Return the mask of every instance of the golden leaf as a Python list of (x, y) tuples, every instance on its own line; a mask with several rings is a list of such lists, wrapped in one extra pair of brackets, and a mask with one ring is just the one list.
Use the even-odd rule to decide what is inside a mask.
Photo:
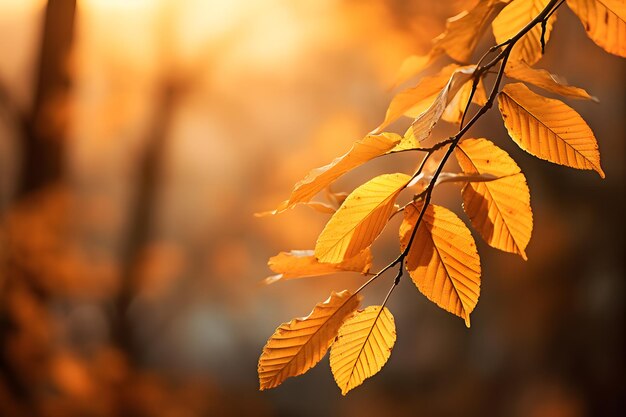
[(333, 292), (326, 301), (317, 304), (308, 316), (294, 319), (290, 322), (281, 324), (267, 342), (260, 357), (258, 365), (258, 372), (261, 390), (272, 388), (281, 384), (286, 378), (303, 374), (318, 363), (331, 345), (344, 321), (357, 309), (360, 303), (360, 296), (355, 296), (345, 290), (338, 293)]
[(343, 271), (351, 271), (363, 273), (367, 273), (371, 267), (372, 263), (372, 256), (371, 252), (368, 248), (355, 256), (344, 261), (338, 264), (321, 263), (317, 261), (312, 250), (293, 250), (289, 252), (281, 252), (277, 255), (270, 258), (268, 262), (269, 268), (277, 274), (263, 280), (263, 284), (271, 284), (280, 280), (286, 280), (331, 274)]
[(471, 78), (475, 70), (475, 66), (469, 66), (460, 68), (454, 72), (447, 84), (437, 96), (429, 108), (419, 115), (413, 122), (411, 126), (413, 135), (418, 142), (427, 138), (430, 134), (435, 125), (441, 118), (446, 108), (462, 86)]
[(626, 2), (623, 0), (567, 0), (568, 5), (580, 19), (589, 37), (598, 45), (608, 52), (622, 57), (626, 57)]
[[(473, 80), (468, 80), (461, 88), (447, 106), (441, 118), (447, 122), (459, 124), (462, 120), (463, 114), (466, 108), (468, 100), (470, 96), (473, 84)], [(481, 79), (478, 84), (472, 100), (472, 102), (480, 106), (485, 105), (487, 99), (483, 83)]]
[(600, 157), (596, 140), (592, 131), (579, 114), (559, 100), (545, 98), (531, 91), (522, 83), (507, 84), (498, 97), (499, 108), (510, 136), (522, 149), (539, 158), (555, 163), (579, 169), (592, 169), (598, 172), (602, 178), (606, 177), (600, 166)]
[(402, 116), (413, 117), (417, 116), (429, 108), (440, 92), (448, 83), (451, 76), (459, 67), (457, 64), (451, 64), (441, 69), (436, 75), (422, 78), (415, 87), (410, 88), (403, 91), (394, 96), (387, 110), (384, 120), (372, 133), (379, 133), (390, 124)]
[(399, 152), (411, 149), (417, 149), (421, 147), (414, 134), (412, 127), (409, 127), (397, 145), (390, 151), (387, 153), (392, 153)]
[(395, 146), (400, 142), (401, 136), (384, 133), (379, 135), (369, 135), (361, 140), (357, 141), (347, 153), (337, 158), (327, 165), (311, 170), (305, 178), (296, 184), (289, 199), (281, 203), (277, 209), (267, 214), (276, 214), (293, 207), (299, 203), (305, 203), (309, 201), (319, 192), (342, 175), (356, 167), (376, 157), (384, 154)]
[(431, 64), (440, 54), (434, 51), (426, 55), (411, 55), (404, 60), (398, 72), (396, 79), (392, 88), (396, 87), (415, 76)]
[(533, 218), (530, 203), (530, 193), (525, 177), (516, 163), (507, 153), (486, 139), (467, 139), (461, 142), (455, 151), (457, 159), (462, 170), (469, 174), (491, 174), (501, 178), (486, 182), (472, 182), (465, 185), (462, 192), (464, 210), (468, 215), (474, 227), (483, 237), (490, 246), (508, 252), (519, 254), (523, 259), (527, 259), (525, 251), (531, 236), (533, 225)]
[(543, 69), (534, 69), (527, 64), (521, 61), (514, 61), (507, 64), (505, 68), (505, 74), (509, 77), (537, 86), (545, 90), (559, 94), (567, 97), (592, 100), (597, 102), (598, 99), (588, 94), (584, 89), (568, 85), (563, 81), (559, 80), (556, 76)]
[(464, 11), (453, 17), (446, 20), (446, 31), (433, 40), (435, 41), (434, 50), (441, 49), (454, 60), (465, 63), (469, 61), (483, 32), (496, 13), (501, 10), (505, 3), (497, 0), (481, 0), (475, 7), (468, 11)]
[(396, 340), (396, 334), (394, 318), (387, 308), (379, 306), (370, 306), (363, 310), (359, 311), (345, 322), (339, 330), (338, 337), (331, 347), (330, 364), (334, 379), (344, 395), (352, 389), (362, 384), (364, 380), (378, 373), (390, 357), (393, 346)]
[(315, 255), (320, 262), (331, 263), (339, 263), (356, 255), (361, 251), (369, 246), (383, 230), (394, 208), (395, 199), (412, 178), (408, 175), (398, 173), (394, 174), (385, 174), (374, 178), (354, 190), (339, 209), (331, 218), (318, 238), (315, 249)]
[[(543, 10), (548, 4), (550, 0), (512, 0), (500, 13), (494, 20), (492, 24), (493, 32), (497, 43), (502, 43), (513, 37)], [(519, 40), (513, 48), (510, 55), (510, 61), (522, 60), (531, 65), (537, 62), (542, 56), (541, 45), (540, 41), (542, 30), (540, 25), (536, 25)], [(556, 12), (547, 21), (544, 39), (547, 44), (554, 22), (556, 19)]]
[[(427, 298), (442, 308), (464, 319), (468, 328), (470, 324), (470, 315), (477, 303), (480, 291), (480, 276), (481, 272), (480, 261), (472, 235), (463, 222), (451, 211), (443, 207), (430, 204), (427, 208), (405, 260), (405, 266), (416, 286)], [(419, 215), (418, 209), (412, 204), (406, 207), (404, 219), (400, 229), (400, 241), (403, 251), (408, 244)]]

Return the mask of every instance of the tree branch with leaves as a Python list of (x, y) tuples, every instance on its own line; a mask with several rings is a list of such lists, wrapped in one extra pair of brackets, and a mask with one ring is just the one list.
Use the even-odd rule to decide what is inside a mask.
[[(283, 252), (270, 259), (269, 266), (277, 275), (265, 279), (265, 283), (347, 271), (360, 272), (370, 277), (356, 291), (333, 292), (327, 300), (317, 304), (309, 315), (280, 325), (265, 345), (258, 364), (260, 390), (276, 387), (289, 377), (301, 375), (317, 364), (330, 348), (331, 371), (343, 395), (380, 371), (390, 356), (396, 337), (394, 318), (386, 306), (405, 269), (421, 293), (442, 308), (463, 319), (468, 327), (480, 294), (481, 263), (472, 234), (463, 221), (449, 209), (430, 202), (437, 185), (448, 181), (464, 183), (462, 191), (463, 207), (474, 228), (491, 247), (527, 258), (525, 251), (534, 226), (529, 191), (524, 173), (508, 154), (486, 138), (466, 138), (467, 133), (496, 103), (510, 137), (525, 151), (541, 159), (578, 169), (594, 170), (604, 179), (596, 137), (581, 116), (560, 100), (546, 98), (530, 90), (524, 83), (571, 98), (598, 101), (584, 90), (561, 82), (547, 71), (533, 67), (544, 52), (560, 7), (566, 3), (579, 17), (590, 39), (610, 53), (626, 57), (626, 3), (622, 0), (480, 0), (475, 7), (447, 20), (446, 31), (436, 38), (428, 55), (409, 57), (401, 67), (397, 85), (417, 75), (443, 54), (458, 62), (443, 67), (434, 75), (422, 78), (415, 86), (399, 93), (392, 99), (382, 123), (363, 139), (356, 141), (350, 150), (327, 165), (315, 169), (295, 185), (290, 197), (274, 210), (260, 215), (277, 214), (301, 204), (332, 215), (318, 238), (314, 250)], [(331, 192), (329, 186), (341, 176), (370, 160), (402, 152), (415, 152), (423, 156), (413, 174), (397, 173), (382, 174), (362, 184), (349, 194)], [(370, 273), (372, 262), (371, 246), (391, 218), (401, 212), (405, 216), (399, 229), (400, 254), (376, 273)], [(361, 292), (396, 266), (397, 272), (382, 304), (360, 309)], [(441, 120), (459, 125), (457, 133), (426, 148), (420, 143), (431, 136), (434, 126)], [(474, 65), (467, 65), (481, 37), (490, 25), (496, 42)], [(403, 116), (414, 119), (404, 135), (383, 130)], [(461, 173), (445, 172), (444, 167), (453, 154), (461, 169)], [(437, 152), (446, 150), (430, 175), (425, 169)], [(402, 207), (396, 204), (401, 193), (409, 188), (414, 194)], [(325, 191), (326, 202), (312, 199)], [(520, 81), (506, 84), (503, 76)], [(470, 103), (479, 107), (472, 115)], [(484, 84), (491, 84), (488, 95)]]

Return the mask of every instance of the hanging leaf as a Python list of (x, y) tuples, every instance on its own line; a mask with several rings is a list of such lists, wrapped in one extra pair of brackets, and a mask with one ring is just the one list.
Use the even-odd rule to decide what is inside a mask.
[(469, 174), (490, 174), (495, 175), (497, 179), (489, 182), (471, 182), (464, 187), (462, 193), (464, 210), (468, 215), (474, 227), (490, 246), (508, 252), (519, 254), (523, 259), (527, 259), (525, 251), (531, 236), (533, 225), (533, 218), (530, 203), (530, 193), (525, 177), (516, 163), (507, 153), (486, 139), (467, 139), (461, 142), (454, 151), (462, 171)]
[(309, 201), (317, 194), (342, 175), (356, 167), (376, 157), (384, 154), (393, 148), (402, 138), (398, 135), (384, 133), (379, 135), (368, 135), (364, 139), (357, 141), (347, 153), (337, 158), (329, 164), (312, 170), (308, 174), (305, 178), (296, 184), (289, 199), (281, 203), (278, 208), (273, 211), (260, 214), (276, 214), (293, 207), (299, 203), (305, 203)]
[[(463, 85), (450, 102), (443, 113), (441, 118), (446, 121), (452, 123), (459, 124), (463, 118), (463, 114), (466, 108), (473, 86), (473, 80), (469, 80)], [(472, 99), (472, 102), (480, 106), (485, 105), (487, 98), (482, 80), (481, 79), (477, 85), (476, 90)]]
[(331, 345), (330, 364), (335, 381), (345, 396), (352, 389), (362, 384), (364, 380), (374, 375), (380, 371), (389, 358), (396, 339), (396, 330), (393, 316), (386, 307), (376, 306), (369, 306), (365, 310), (359, 311), (345, 322), (340, 329), (336, 341)]
[[(472, 235), (463, 222), (451, 211), (443, 207), (430, 204), (427, 208), (405, 260), (405, 266), (416, 286), (428, 298), (442, 308), (464, 319), (468, 328), (470, 324), (470, 315), (477, 303), (480, 291), (480, 276), (481, 272), (480, 261)], [(412, 204), (406, 207), (404, 220), (400, 228), (400, 240), (402, 251), (407, 247), (421, 209)]]
[(333, 292), (327, 300), (322, 303), (318, 303), (310, 314), (306, 317), (294, 319), (290, 322), (281, 324), (270, 338), (264, 348), (258, 363), (258, 372), (260, 383), (260, 390), (272, 388), (281, 384), (286, 378), (303, 374), (318, 363), (324, 355), (337, 335), (339, 329), (345, 320), (353, 314), (360, 304), (360, 296), (356, 296), (345, 290), (338, 293)]
[(505, 74), (509, 77), (528, 83), (532, 84), (545, 90), (562, 95), (567, 97), (579, 99), (589, 99), (598, 102), (598, 99), (588, 94), (584, 89), (568, 85), (563, 81), (559, 80), (556, 76), (543, 69), (534, 69), (527, 64), (521, 61), (514, 61), (507, 64), (505, 68)]
[(398, 173), (394, 174), (387, 174), (376, 177), (357, 188), (351, 193), (337, 212), (333, 215), (324, 229), (319, 236), (315, 248), (315, 255), (320, 262), (331, 263), (338, 263), (355, 256), (364, 249), (370, 246), (384, 228), (394, 208), (395, 199), (412, 178), (408, 175)]
[[(492, 24), (493, 32), (497, 43), (502, 43), (513, 37), (546, 8), (550, 0), (513, 0), (504, 8), (494, 20)], [(510, 56), (511, 61), (521, 60), (532, 66), (536, 62), (542, 57), (541, 42), (541, 36), (542, 30), (540, 25), (537, 25), (521, 38), (512, 49)], [(547, 21), (544, 39), (547, 44), (553, 25), (556, 19), (556, 12)]]
[(453, 59), (463, 63), (467, 63), (471, 57), (482, 34), (496, 14), (501, 10), (505, 3), (497, 0), (481, 0), (475, 7), (468, 11), (464, 11), (453, 17), (446, 20), (446, 31), (438, 37), (434, 39), (434, 50), (442, 50)]
[(473, 65), (467, 67), (463, 67), (455, 71), (447, 84), (438, 95), (430, 106), (414, 120), (411, 126), (413, 134), (418, 142), (427, 138), (430, 134), (435, 125), (441, 118), (446, 108), (462, 86), (472, 78), (475, 68)]
[(568, 5), (580, 19), (589, 37), (598, 45), (608, 52), (622, 57), (626, 57), (626, 2), (623, 0), (567, 0)]
[(426, 55), (411, 55), (404, 60), (398, 72), (396, 79), (392, 88), (396, 87), (415, 76), (433, 63), (433, 61), (441, 54), (435, 51), (433, 51)]
[(379, 133), (390, 124), (405, 114), (408, 117), (416, 117), (429, 108), (440, 92), (449, 82), (451, 75), (460, 67), (454, 63), (443, 68), (435, 75), (422, 78), (415, 87), (410, 88), (399, 93), (394, 97), (388, 107), (384, 121), (371, 133)]
[(600, 166), (600, 157), (597, 143), (592, 131), (579, 114), (559, 100), (545, 98), (531, 91), (521, 83), (507, 84), (498, 97), (499, 108), (510, 136), (520, 147), (533, 155), (545, 160), (555, 163), (579, 169), (592, 169), (598, 172), (602, 178), (606, 177)]
[(390, 151), (387, 153), (394, 153), (412, 149), (418, 149), (421, 147), (414, 134), (412, 127), (409, 127), (397, 145)]
[(263, 280), (263, 284), (271, 284), (281, 280), (288, 280), (314, 276), (326, 275), (344, 271), (350, 271), (359, 272), (364, 274), (368, 272), (372, 264), (372, 257), (371, 250), (367, 248), (352, 258), (350, 258), (338, 264), (330, 264), (318, 262), (314, 255), (314, 250), (293, 250), (289, 252), (281, 252), (277, 255), (270, 258), (268, 262), (269, 268), (277, 274)]

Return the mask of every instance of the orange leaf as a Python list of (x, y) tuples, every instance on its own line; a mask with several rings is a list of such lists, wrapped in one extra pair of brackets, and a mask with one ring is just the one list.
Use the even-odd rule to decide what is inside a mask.
[(462, 170), (469, 174), (491, 174), (501, 178), (486, 182), (471, 182), (464, 186), (462, 193), (464, 210), (468, 215), (474, 227), (483, 237), (490, 246), (508, 252), (519, 254), (523, 259), (527, 259), (525, 251), (531, 236), (533, 225), (533, 220), (530, 202), (530, 193), (525, 177), (516, 163), (507, 153), (486, 139), (467, 139), (461, 142), (455, 151), (457, 159)]
[(330, 264), (318, 262), (314, 255), (314, 251), (310, 250), (293, 250), (289, 252), (281, 252), (277, 255), (269, 259), (268, 263), (269, 269), (278, 274), (269, 277), (262, 281), (265, 284), (271, 284), (280, 280), (287, 280), (313, 276), (317, 276), (331, 274), (344, 271), (352, 271), (356, 272), (367, 273), (371, 267), (372, 261), (372, 257), (371, 252), (368, 248), (357, 255), (338, 264)]
[(534, 69), (527, 64), (521, 61), (517, 61), (508, 63), (505, 68), (505, 74), (509, 77), (537, 86), (545, 90), (559, 94), (567, 97), (592, 100), (598, 102), (597, 98), (589, 95), (584, 89), (568, 85), (564, 81), (560, 81), (556, 76), (543, 69)]
[[(480, 276), (481, 272), (480, 261), (472, 235), (463, 222), (451, 211), (441, 206), (429, 205), (424, 215), (405, 260), (405, 266), (416, 286), (428, 298), (442, 308), (464, 319), (467, 326), (470, 326), (470, 315), (477, 303), (480, 291)], [(418, 209), (412, 204), (406, 207), (404, 220), (400, 228), (400, 239), (402, 250), (407, 246), (419, 215)]]
[(626, 57), (626, 2), (623, 0), (567, 0), (568, 5), (580, 19), (589, 37), (598, 45), (608, 52), (622, 57)]
[(394, 202), (398, 195), (407, 185), (411, 177), (404, 174), (397, 173), (395, 174), (387, 174), (376, 177), (357, 188), (348, 196), (344, 203), (332, 217), (318, 238), (315, 249), (315, 255), (320, 262), (331, 263), (339, 263), (356, 255), (364, 249), (370, 246), (384, 228), (394, 208)]
[(522, 149), (539, 158), (555, 163), (579, 169), (592, 169), (598, 172), (602, 178), (606, 177), (600, 166), (600, 157), (595, 136), (589, 127), (578, 113), (559, 100), (545, 98), (531, 91), (522, 83), (507, 84), (498, 97), (499, 108), (510, 136)]
[(260, 390), (276, 387), (289, 377), (301, 375), (317, 364), (325, 354), (337, 335), (339, 329), (345, 320), (353, 314), (360, 304), (360, 296), (356, 296), (345, 290), (339, 293), (333, 292), (327, 300), (322, 303), (318, 303), (308, 316), (294, 319), (290, 322), (281, 324), (267, 342), (260, 357), (258, 365), (258, 372), (260, 383)]
[[(494, 20), (492, 24), (493, 32), (497, 43), (503, 43), (514, 36), (542, 11), (548, 4), (550, 0), (512, 0)], [(528, 64), (532, 65), (540, 59), (542, 55), (540, 38), (542, 30), (540, 25), (536, 25), (519, 40), (513, 48), (510, 55), (510, 61), (522, 60)], [(554, 22), (556, 19), (556, 12), (547, 21), (544, 39), (547, 44)]]
[(398, 72), (396, 80), (392, 88), (396, 87), (415, 76), (431, 64), (438, 57), (439, 53), (433, 52), (426, 55), (411, 55), (404, 60)]

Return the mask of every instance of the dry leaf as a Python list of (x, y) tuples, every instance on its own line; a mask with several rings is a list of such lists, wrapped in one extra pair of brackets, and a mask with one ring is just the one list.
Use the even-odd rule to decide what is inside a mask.
[(336, 341), (331, 345), (330, 364), (335, 381), (344, 395), (352, 389), (362, 384), (364, 380), (378, 373), (387, 361), (396, 340), (396, 330), (393, 316), (386, 307), (376, 306), (370, 306), (363, 310), (358, 312), (344, 323), (340, 329)]
[(397, 173), (395, 174), (387, 174), (376, 177), (354, 190), (339, 209), (331, 218), (318, 238), (315, 249), (315, 255), (320, 262), (331, 263), (338, 263), (354, 256), (369, 246), (383, 230), (394, 207), (395, 200), (411, 179), (408, 175)]
[[(493, 32), (497, 43), (502, 43), (513, 37), (540, 13), (548, 4), (550, 0), (512, 0), (500, 13), (494, 20), (492, 24)], [(510, 56), (511, 61), (521, 60), (531, 65), (537, 62), (542, 56), (541, 45), (540, 41), (542, 30), (540, 25), (537, 25), (523, 36), (512, 49)], [(556, 12), (547, 21), (544, 39), (547, 44), (553, 25), (556, 19)]]
[[(443, 113), (441, 118), (446, 121), (451, 123), (460, 124), (472, 90), (473, 84), (473, 80), (469, 80), (463, 85), (450, 102)], [(476, 90), (472, 99), (472, 102), (480, 106), (485, 105), (487, 98), (482, 80), (481, 79), (477, 85)]]
[(533, 218), (530, 203), (530, 193), (525, 177), (516, 163), (506, 152), (487, 140), (482, 139), (467, 139), (461, 142), (455, 151), (456, 157), (463, 172), (477, 174), (490, 174), (500, 177), (493, 181), (479, 183), (475, 182), (469, 183), (464, 187), (462, 193), (464, 210), (468, 215), (474, 227), (490, 246), (508, 252), (519, 254), (523, 259), (527, 259), (525, 251), (531, 236), (533, 225)]
[(626, 57), (626, 1), (622, 0), (567, 0), (568, 5), (580, 19), (589, 37), (598, 45), (608, 52), (622, 57)]
[(505, 74), (509, 77), (537, 86), (545, 90), (569, 97), (573, 98), (593, 100), (597, 102), (598, 99), (588, 94), (584, 89), (568, 85), (563, 81), (559, 80), (556, 76), (543, 69), (534, 69), (527, 64), (521, 61), (514, 61), (507, 64), (505, 68)]
[(606, 177), (600, 166), (600, 157), (596, 140), (593, 133), (582, 117), (571, 108), (559, 100), (545, 98), (531, 91), (522, 83), (507, 84), (498, 97), (499, 108), (510, 136), (520, 147), (533, 155), (545, 160), (555, 163), (579, 169), (592, 169), (598, 172), (602, 178)]
[(287, 280), (315, 276), (325, 275), (345, 271), (351, 271), (363, 273), (367, 273), (371, 267), (372, 263), (372, 256), (371, 252), (368, 248), (357, 255), (338, 264), (319, 263), (315, 257), (313, 250), (293, 250), (289, 252), (281, 252), (277, 255), (270, 258), (268, 262), (269, 268), (277, 274), (264, 279), (263, 284), (271, 284), (280, 280)]
[(318, 303), (310, 314), (306, 317), (294, 319), (290, 322), (281, 324), (267, 342), (260, 357), (258, 365), (258, 372), (261, 390), (272, 388), (281, 384), (286, 378), (303, 374), (318, 363), (324, 355), (337, 335), (339, 329), (343, 323), (358, 307), (360, 303), (360, 297), (345, 290), (338, 293), (333, 292), (327, 300), (322, 303)]
[[(406, 268), (417, 287), (426, 297), (442, 308), (464, 319), (468, 328), (470, 325), (470, 314), (475, 307), (479, 297), (481, 268), (480, 261), (472, 235), (463, 222), (451, 211), (443, 207), (430, 204), (426, 209), (422, 222), (417, 231), (405, 261)], [(400, 228), (400, 239), (402, 251), (407, 246), (419, 215), (419, 209), (412, 204), (406, 207), (404, 220)]]

